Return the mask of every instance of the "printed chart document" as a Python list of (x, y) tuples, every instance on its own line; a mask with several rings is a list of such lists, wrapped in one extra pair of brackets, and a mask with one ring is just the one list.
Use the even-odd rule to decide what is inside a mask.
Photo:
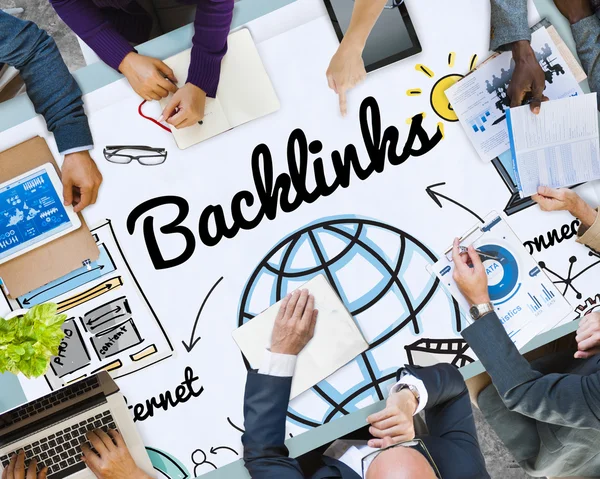
[[(491, 301), (497, 314), (507, 333), (517, 348), (520, 349), (541, 332), (551, 329), (572, 312), (572, 308), (528, 252), (502, 215), (492, 211), (485, 219), (485, 223), (473, 228), (462, 237), (461, 245), (466, 246), (472, 244), (479, 252), (488, 277), (488, 290)], [(468, 323), (472, 322), (469, 312), (470, 305), (460, 292), (452, 277), (455, 265), (449, 252), (427, 269), (437, 276), (441, 284), (454, 298), (458, 303), (462, 314)]]
[[(221, 64), (221, 74), (216, 97), (206, 99), (204, 119), (198, 124), (182, 129), (170, 127), (178, 147), (184, 149), (238, 126), (276, 111), (281, 107), (279, 101), (248, 29), (244, 28), (228, 36), (228, 50)], [(171, 57), (164, 61), (173, 71), (179, 82), (177, 86), (181, 88), (185, 83), (191, 59), (191, 48)], [(161, 108), (165, 109), (173, 94), (160, 101)]]
[(533, 115), (527, 105), (507, 110), (507, 120), (511, 150), (517, 183), (521, 199), (536, 193), (538, 186), (566, 187), (600, 178), (599, 136), (596, 92), (590, 94), (567, 98), (544, 103), (538, 115)]
[[(446, 95), (472, 144), (483, 161), (490, 161), (510, 149), (510, 145), (506, 120), (506, 110), (511, 106), (507, 93), (515, 65), (510, 52), (505, 52), (489, 59), (446, 91)], [(551, 100), (584, 94), (567, 63), (545, 28), (540, 28), (532, 34), (531, 45), (546, 76), (546, 87), (543, 93)]]
[[(339, 297), (323, 275), (319, 275), (302, 285), (301, 289), (306, 289), (315, 297), (315, 307), (319, 312), (313, 338), (298, 356), (289, 399), (292, 399), (327, 377), (368, 349), (368, 345), (356, 324)], [(264, 356), (265, 349), (270, 347), (272, 330), (280, 306), (278, 302), (233, 332), (233, 338), (253, 369), (259, 369)]]

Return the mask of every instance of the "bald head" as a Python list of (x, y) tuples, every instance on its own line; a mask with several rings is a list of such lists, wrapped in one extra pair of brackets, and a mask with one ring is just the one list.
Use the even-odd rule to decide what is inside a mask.
[(435, 473), (427, 460), (421, 453), (414, 449), (407, 447), (396, 447), (387, 450), (378, 455), (371, 464), (366, 475), (366, 479), (436, 479)]

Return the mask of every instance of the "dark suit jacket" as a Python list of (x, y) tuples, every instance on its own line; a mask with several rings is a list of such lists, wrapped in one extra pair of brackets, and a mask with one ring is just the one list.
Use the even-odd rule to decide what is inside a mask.
[[(405, 367), (409, 372), (423, 381), (428, 392), (428, 402), (425, 409), (429, 436), (420, 436), (431, 454), (444, 479), (484, 479), (490, 477), (486, 471), (484, 459), (480, 451), (468, 393), (462, 375), (452, 365), (441, 364), (423, 368), (409, 366)], [(290, 458), (285, 443), (285, 424), (292, 379), (263, 375), (250, 371), (247, 379), (244, 408), (245, 422), (245, 432), (242, 437), (245, 465), (253, 479), (297, 479), (305, 477), (300, 465), (294, 458)], [(345, 479), (360, 479), (357, 474), (344, 464), (332, 458), (323, 457), (323, 466), (313, 475), (312, 479), (338, 478)]]
[(534, 477), (551, 476), (561, 477), (580, 476), (600, 477), (600, 354), (584, 360), (572, 358), (575, 350), (544, 357), (530, 364), (521, 355), (507, 335), (495, 313), (490, 313), (474, 323), (463, 331), (463, 335), (490, 375), (494, 383), (479, 395), (478, 402), (483, 414), (523, 469)]

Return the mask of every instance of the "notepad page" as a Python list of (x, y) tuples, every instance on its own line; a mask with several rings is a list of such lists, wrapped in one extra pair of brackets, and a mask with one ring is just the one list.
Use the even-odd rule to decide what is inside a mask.
[[(313, 339), (308, 344), (299, 354), (292, 383), (290, 400), (292, 399), (327, 377), (368, 349), (368, 344), (363, 337), (358, 327), (340, 299), (323, 275), (318, 275), (300, 287), (306, 289), (315, 297), (315, 308), (319, 311)], [(266, 349), (270, 347), (273, 327), (280, 306), (278, 302), (233, 332), (233, 338), (253, 369), (259, 369)]]
[(229, 123), (234, 127), (276, 111), (280, 108), (280, 104), (272, 84), (260, 57), (249, 30), (244, 28), (228, 36), (228, 52), (223, 59), (221, 69), (221, 75), (217, 94)]
[[(217, 94), (217, 98), (206, 98), (204, 117), (201, 124), (197, 124), (181, 129), (177, 129), (173, 126), (170, 127), (176, 142), (180, 149), (184, 149), (195, 144), (229, 130), (232, 126), (229, 122)], [(191, 48), (163, 61), (174, 71), (175, 76), (178, 81), (177, 86), (179, 89), (185, 85), (187, 78), (191, 55)], [(163, 98), (160, 102), (161, 108), (164, 109), (172, 98), (172, 94), (169, 94), (167, 98)]]
[(538, 115), (533, 114), (528, 105), (509, 109), (507, 115), (509, 134), (514, 165), (521, 197), (524, 198), (536, 193), (539, 186), (566, 187), (600, 178), (600, 162), (597, 102), (596, 92), (543, 103)]

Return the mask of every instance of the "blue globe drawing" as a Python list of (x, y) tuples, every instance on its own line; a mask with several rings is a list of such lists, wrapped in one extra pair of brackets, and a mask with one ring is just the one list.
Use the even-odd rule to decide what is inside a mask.
[[(369, 344), (368, 350), (328, 378), (291, 401), (288, 411), (288, 421), (302, 428), (315, 427), (387, 397), (388, 386), (394, 382), (397, 368), (408, 360), (404, 349), (412, 343), (418, 343), (423, 332), (423, 323), (429, 319), (438, 321), (428, 309), (431, 303), (444, 303), (455, 332), (460, 330), (460, 314), (454, 302), (441, 288), (438, 281), (425, 269), (427, 264), (437, 261), (436, 256), (423, 244), (414, 237), (399, 229), (374, 220), (350, 217), (334, 217), (317, 221), (289, 235), (269, 251), (248, 280), (240, 301), (238, 322), (241, 326), (290, 292), (320, 273), (325, 275), (351, 313)], [(438, 344), (434, 348), (446, 347)]]

